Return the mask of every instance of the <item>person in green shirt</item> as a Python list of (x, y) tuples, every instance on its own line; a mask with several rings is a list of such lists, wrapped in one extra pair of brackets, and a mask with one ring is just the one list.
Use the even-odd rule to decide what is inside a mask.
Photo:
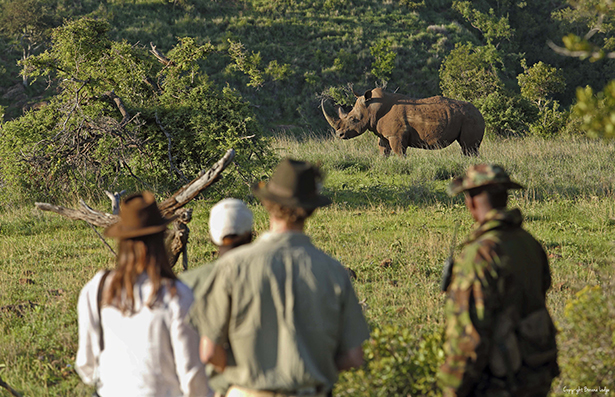
[[(233, 249), (251, 242), (253, 237), (253, 214), (243, 201), (231, 197), (218, 202), (212, 207), (209, 217), (209, 232), (211, 240), (217, 247), (217, 255), (219, 259)], [(207, 282), (211, 273), (217, 262), (215, 261), (179, 274), (179, 279), (191, 288), (194, 294), (198, 293)], [(206, 372), (209, 379), (209, 386), (216, 392), (215, 397), (225, 396), (230, 384), (224, 375), (216, 372), (213, 365), (206, 365)]]
[(318, 168), (306, 162), (286, 159), (279, 164), (269, 182), (261, 182), (251, 188), (270, 215), (270, 229), (251, 244), (236, 248), (219, 260), (201, 293), (195, 293), (195, 302), (188, 315), (201, 334), (200, 354), (203, 361), (212, 364), (234, 384), (226, 394), (230, 397), (255, 396), (326, 396), (332, 389), (341, 371), (363, 364), (362, 343), (369, 338), (369, 330), (351, 283), (347, 270), (336, 260), (315, 247), (308, 236), (303, 233), (306, 220), (318, 208), (330, 204), (330, 200), (318, 192), (323, 178)]
[(491, 397), (546, 396), (553, 380), (559, 373), (554, 325), (546, 306), (546, 294), (551, 284), (551, 276), (547, 256), (539, 242), (521, 227), (523, 217), (518, 209), (507, 209), (508, 189), (524, 189), (521, 185), (512, 181), (501, 166), (488, 164), (480, 164), (469, 167), (465, 175), (454, 180), (449, 187), (449, 195), (464, 193), (466, 206), (478, 225), (465, 243), (460, 257), (453, 264), (452, 282), (448, 285), (445, 312), (446, 327), (445, 360), (438, 374), (444, 396), (487, 396)]

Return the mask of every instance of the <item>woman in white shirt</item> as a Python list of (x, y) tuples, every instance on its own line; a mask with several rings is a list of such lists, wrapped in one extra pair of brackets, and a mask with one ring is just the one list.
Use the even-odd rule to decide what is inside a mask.
[(101, 271), (82, 288), (78, 303), (79, 331), (79, 346), (76, 359), (76, 370), (86, 384), (96, 385), (99, 396), (146, 396), (151, 397), (212, 396), (199, 355), (199, 337), (195, 329), (184, 320), (193, 301), (192, 291), (177, 279), (169, 263), (164, 242), (164, 232), (172, 219), (162, 217), (152, 194), (148, 191), (125, 198), (120, 209), (120, 221), (105, 230), (107, 236), (119, 239), (119, 249), (115, 271), (107, 272)]

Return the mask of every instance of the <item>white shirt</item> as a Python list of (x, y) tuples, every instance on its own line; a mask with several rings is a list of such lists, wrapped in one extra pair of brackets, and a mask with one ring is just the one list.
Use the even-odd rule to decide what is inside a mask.
[[(173, 298), (165, 286), (161, 286), (159, 303), (151, 309), (145, 305), (152, 290), (152, 284), (145, 272), (139, 276), (134, 286), (134, 314), (125, 316), (114, 306), (103, 306), (101, 313), (104, 338), (104, 351), (100, 353), (99, 338), (99, 321), (97, 309), (97, 291), (103, 273), (101, 270), (83, 288), (78, 299), (79, 345), (75, 365), (77, 371), (84, 383), (97, 386), (100, 397), (115, 396), (171, 397), (192, 396), (214, 396), (208, 385), (203, 365), (199, 357), (199, 337), (195, 329), (184, 320), (193, 301), (193, 295), (190, 289), (179, 280), (175, 281), (176, 294)], [(113, 271), (105, 281), (105, 287), (109, 285), (113, 276)]]

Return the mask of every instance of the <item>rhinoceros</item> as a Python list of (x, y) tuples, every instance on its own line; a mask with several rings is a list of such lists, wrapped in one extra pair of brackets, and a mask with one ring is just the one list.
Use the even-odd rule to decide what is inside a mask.
[(421, 99), (415, 99), (401, 94), (384, 92), (380, 87), (365, 92), (362, 96), (355, 93), (357, 99), (352, 110), (347, 113), (339, 106), (338, 110), (339, 118), (328, 115), (324, 107), (324, 98), (320, 103), (327, 122), (335, 129), (335, 135), (342, 139), (350, 139), (370, 130), (379, 138), (378, 146), (381, 154), (388, 155), (392, 152), (398, 155), (405, 155), (407, 148), (439, 149), (449, 146), (453, 141), (458, 141), (464, 155), (478, 155), (478, 150), (483, 138), (485, 126), (484, 118), (476, 107), (470, 103), (438, 96)]

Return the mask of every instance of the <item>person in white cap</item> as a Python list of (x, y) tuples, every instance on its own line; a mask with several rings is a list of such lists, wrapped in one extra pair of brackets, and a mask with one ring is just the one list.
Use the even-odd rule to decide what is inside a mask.
[(212, 209), (210, 213), (209, 224), (211, 240), (218, 248), (218, 257), (222, 256), (231, 249), (252, 242), (253, 215), (243, 201), (232, 198), (228, 198), (217, 203)]
[(305, 231), (306, 222), (316, 209), (330, 204), (331, 200), (319, 192), (324, 177), (318, 167), (303, 161), (285, 159), (277, 167), (269, 181), (263, 181), (251, 187), (253, 194), (260, 199), (269, 216), (270, 228), (253, 243), (233, 250), (218, 261), (204, 287), (195, 293), (195, 301), (189, 312), (190, 323), (197, 328), (201, 337), (200, 354), (203, 362), (214, 365), (232, 384), (225, 397), (325, 397), (330, 395), (341, 371), (361, 366), (363, 362), (363, 342), (369, 338), (369, 330), (347, 271), (339, 262), (314, 246)]
[[(209, 220), (209, 231), (211, 240), (217, 247), (217, 255), (219, 259), (232, 249), (251, 242), (253, 237), (253, 214), (243, 201), (232, 198), (227, 198), (217, 203), (211, 210)], [(181, 281), (187, 285), (196, 293), (204, 288), (208, 283), (209, 276), (217, 263), (214, 261), (182, 273), (179, 277)], [(206, 365), (206, 372), (209, 378), (209, 386), (216, 392), (216, 396), (224, 396), (230, 384), (222, 374), (216, 372), (212, 365)], [(228, 354), (233, 355), (229, 350)]]

